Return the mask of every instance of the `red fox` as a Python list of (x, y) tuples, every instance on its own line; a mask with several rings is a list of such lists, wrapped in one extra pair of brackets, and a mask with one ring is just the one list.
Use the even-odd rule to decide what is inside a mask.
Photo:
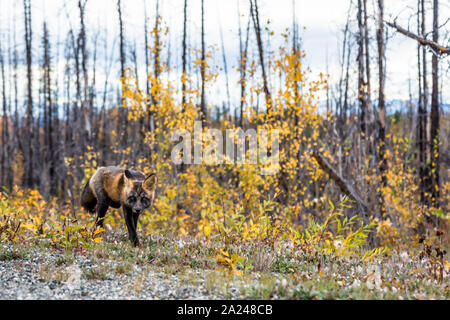
[(105, 215), (109, 207), (118, 208), (122, 207), (130, 241), (137, 247), (139, 242), (136, 232), (138, 219), (141, 213), (152, 205), (155, 193), (157, 181), (157, 176), (153, 173), (146, 176), (142, 173), (138, 171), (123, 169), (118, 167), (110, 166), (108, 167), (100, 167), (87, 182), (83, 190), (81, 197), (81, 204), (88, 212), (97, 214), (97, 225), (102, 227)]

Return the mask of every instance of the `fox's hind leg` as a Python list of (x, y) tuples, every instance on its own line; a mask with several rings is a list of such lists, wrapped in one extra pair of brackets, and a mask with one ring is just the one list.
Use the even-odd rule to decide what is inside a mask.
[(94, 194), (90, 188), (89, 185), (89, 181), (88, 181), (85, 186), (81, 195), (81, 204), (84, 209), (93, 214), (95, 213), (97, 204), (97, 200)]
[(93, 214), (95, 213), (97, 214), (96, 221), (96, 225), (103, 228), (103, 221), (107, 211), (109, 207), (109, 202), (108, 197), (101, 192), (97, 193), (97, 198), (89, 186), (89, 180), (85, 186), (82, 193), (81, 198), (81, 205), (89, 212)]

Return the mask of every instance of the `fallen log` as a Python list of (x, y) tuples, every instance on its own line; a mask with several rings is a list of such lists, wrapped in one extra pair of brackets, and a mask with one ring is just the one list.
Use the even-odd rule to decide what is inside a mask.
[(343, 193), (356, 202), (358, 206), (363, 212), (366, 218), (368, 218), (370, 212), (367, 204), (353, 187), (337, 172), (323, 155), (319, 151), (315, 150), (313, 152), (313, 156), (320, 166), (330, 177), (333, 180)]

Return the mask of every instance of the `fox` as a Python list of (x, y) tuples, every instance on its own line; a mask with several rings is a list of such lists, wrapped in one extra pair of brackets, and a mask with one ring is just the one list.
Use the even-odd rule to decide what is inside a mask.
[(129, 239), (135, 247), (139, 246), (139, 241), (136, 230), (139, 217), (144, 211), (152, 206), (155, 195), (155, 191), (157, 183), (157, 177), (155, 173), (151, 173), (147, 175), (139, 171), (125, 169), (113, 166), (98, 168), (84, 186), (81, 196), (81, 204), (84, 209), (92, 214), (96, 214), (96, 223), (97, 227), (103, 227), (103, 221), (109, 207), (118, 208), (122, 207), (123, 213), (128, 231)]

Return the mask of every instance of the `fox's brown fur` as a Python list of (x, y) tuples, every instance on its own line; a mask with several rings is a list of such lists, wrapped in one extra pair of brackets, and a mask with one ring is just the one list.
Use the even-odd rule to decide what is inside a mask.
[(153, 173), (147, 176), (138, 171), (124, 169), (117, 167), (100, 167), (88, 181), (84, 187), (81, 197), (81, 205), (88, 211), (92, 213), (97, 213), (97, 225), (102, 226), (104, 217), (109, 207), (118, 208), (122, 207), (130, 239), (135, 245), (139, 244), (136, 232), (137, 222), (140, 215), (144, 210), (151, 206), (153, 202), (157, 180), (157, 176)]

